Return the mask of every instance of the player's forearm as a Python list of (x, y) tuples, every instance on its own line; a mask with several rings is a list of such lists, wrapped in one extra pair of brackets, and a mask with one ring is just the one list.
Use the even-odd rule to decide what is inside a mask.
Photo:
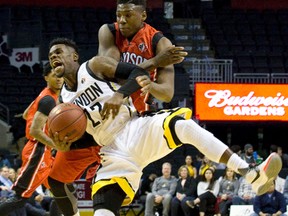
[(149, 91), (153, 96), (154, 97), (159, 100), (167, 103), (171, 101), (173, 97), (174, 93), (174, 87), (169, 86), (152, 82), (151, 85), (151, 87)]
[(31, 136), (32, 136), (39, 142), (49, 147), (53, 148), (55, 147), (54, 144), (53, 140), (41, 130), (37, 130), (35, 131), (30, 131)]
[(138, 66), (146, 70), (150, 71), (156, 69), (158, 66), (156, 60), (155, 62), (155, 58), (150, 58), (152, 59), (147, 60), (140, 64), (138, 64)]

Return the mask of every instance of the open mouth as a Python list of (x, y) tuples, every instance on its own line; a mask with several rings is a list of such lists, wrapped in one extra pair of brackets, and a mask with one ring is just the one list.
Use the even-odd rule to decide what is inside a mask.
[(53, 69), (55, 69), (60, 66), (62, 66), (62, 63), (58, 61), (54, 61), (52, 64)]

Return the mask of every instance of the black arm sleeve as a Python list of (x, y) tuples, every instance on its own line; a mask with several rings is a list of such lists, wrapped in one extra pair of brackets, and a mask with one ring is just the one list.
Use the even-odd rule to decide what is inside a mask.
[(117, 92), (122, 93), (124, 96), (125, 97), (129, 96), (136, 91), (142, 87), (137, 83), (136, 78), (136, 77), (144, 75), (147, 75), (149, 78), (149, 73), (145, 70), (135, 65), (121, 62), (119, 63), (118, 63), (115, 74), (115, 78), (127, 79), (127, 82), (117, 90)]
[(51, 110), (56, 106), (56, 102), (52, 96), (48, 95), (46, 97), (45, 95), (42, 99), (41, 98), (39, 102), (37, 111), (41, 112), (42, 113), (47, 116), (48, 116)]

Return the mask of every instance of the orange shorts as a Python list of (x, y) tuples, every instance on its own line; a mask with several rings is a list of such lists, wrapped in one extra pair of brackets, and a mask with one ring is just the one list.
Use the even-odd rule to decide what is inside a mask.
[(97, 161), (100, 165), (100, 155), (99, 157), (100, 146), (93, 146), (87, 148), (71, 150), (66, 152), (57, 152), (53, 166), (49, 176), (54, 179), (59, 181), (63, 183), (71, 183), (80, 178), (88, 167)]
[(43, 144), (33, 140), (29, 140), (23, 149), (22, 154), (22, 162), (21, 171), (16, 181), (13, 186), (13, 190), (15, 190), (17, 194), (21, 195), (23, 197), (29, 198), (33, 193), (37, 187), (43, 184), (48, 188), (47, 178), (51, 170), (54, 158), (52, 156), (51, 152), (51, 148), (44, 145)]

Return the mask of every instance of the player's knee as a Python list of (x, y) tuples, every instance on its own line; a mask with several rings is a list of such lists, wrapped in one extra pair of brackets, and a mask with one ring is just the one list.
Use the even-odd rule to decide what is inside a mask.
[[(112, 214), (110, 215), (116, 215), (118, 210), (118, 206), (113, 202), (109, 203), (109, 205), (107, 204), (106, 195), (100, 191), (100, 193), (96, 193), (93, 197), (93, 202), (94, 216), (97, 215), (107, 215), (105, 214), (103, 213), (111, 212)], [(106, 214), (108, 215), (110, 214)]]
[(114, 216), (116, 215), (112, 212), (106, 209), (100, 209), (94, 212), (94, 216)]
[(67, 196), (67, 193), (66, 188), (72, 193), (74, 193), (75, 189), (73, 185), (71, 184), (66, 184), (57, 180), (54, 179), (50, 177), (48, 177), (48, 181), (50, 188), (51, 186), (51, 191), (55, 197), (60, 197)]

